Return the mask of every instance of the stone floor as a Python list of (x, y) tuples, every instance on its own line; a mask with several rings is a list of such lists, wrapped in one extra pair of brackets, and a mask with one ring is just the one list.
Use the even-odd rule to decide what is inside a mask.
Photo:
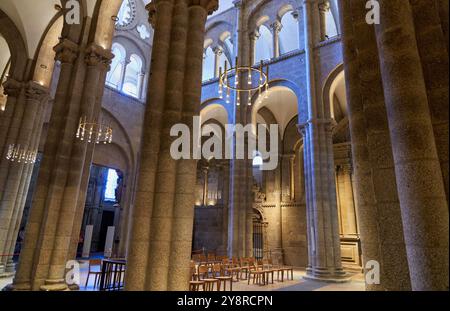
[[(272, 284), (264, 286), (254, 285), (252, 283), (248, 286), (248, 281), (242, 281), (233, 283), (233, 291), (365, 291), (365, 286), (364, 279), (362, 274), (352, 274), (351, 281), (346, 283), (327, 283), (309, 280), (304, 280), (305, 271), (299, 270), (294, 270), (294, 280), (292, 281), (277, 282), (275, 276), (275, 282)], [(81, 283), (80, 288), (81, 291), (94, 291), (94, 276), (91, 275), (87, 287), (85, 286), (88, 272), (88, 266), (87, 262), (82, 262), (80, 268), (81, 273), (80, 278)], [(1, 289), (12, 282), (12, 278), (0, 279), (0, 289)]]

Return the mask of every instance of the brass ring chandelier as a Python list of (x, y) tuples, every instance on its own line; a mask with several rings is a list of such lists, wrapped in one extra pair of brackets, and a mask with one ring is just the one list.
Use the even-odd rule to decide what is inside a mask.
[[(223, 73), (221, 66), (219, 70), (219, 95), (220, 99), (226, 98), (226, 103), (229, 104), (231, 100), (231, 93), (232, 91), (236, 93), (236, 105), (241, 106), (241, 93), (247, 93), (248, 97), (248, 106), (252, 106), (252, 92), (259, 92), (259, 97), (260, 101), (263, 90), (267, 99), (269, 95), (269, 65), (266, 66), (265, 71), (263, 62), (262, 60), (259, 67), (246, 66), (228, 67), (228, 62), (225, 60), (225, 67)], [(234, 77), (234, 83), (230, 77), (229, 76)], [(238, 59), (236, 59), (236, 64), (238, 63)], [(257, 83), (254, 82), (256, 79)], [(246, 80), (246, 82), (241, 83)]]
[(81, 141), (87, 140), (88, 143), (93, 143), (98, 144), (102, 143), (104, 144), (108, 144), (112, 143), (113, 131), (112, 126), (104, 124), (95, 122), (91, 122), (87, 120), (87, 117), (81, 117), (79, 123), (78, 129), (75, 137)]
[(15, 144), (11, 144), (8, 148), (6, 159), (12, 162), (22, 163), (27, 164), (33, 164), (36, 162), (37, 156), (37, 151), (35, 150), (30, 150), (27, 148), (23, 148), (20, 144), (16, 146)]

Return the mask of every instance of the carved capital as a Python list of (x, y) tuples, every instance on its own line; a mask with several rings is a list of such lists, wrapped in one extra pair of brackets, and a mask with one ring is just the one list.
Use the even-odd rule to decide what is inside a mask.
[(8, 78), (4, 84), (3, 85), (4, 92), (7, 96), (12, 97), (18, 97), (23, 86), (23, 83), (11, 78)]
[(261, 35), (258, 30), (254, 30), (256, 31), (251, 32), (249, 35), (250, 40), (253, 41), (257, 41)]
[(94, 67), (98, 66), (104, 69), (108, 68), (114, 56), (110, 50), (107, 50), (100, 46), (93, 44), (86, 49), (85, 58), (86, 64), (89, 66), (94, 66)]
[(213, 51), (215, 55), (220, 56), (222, 55), (224, 51), (222, 47), (221, 46), (217, 46), (213, 48)]
[(274, 33), (278, 33), (277, 34), (282, 30), (283, 26), (280, 21), (276, 21), (269, 26), (273, 29)]
[(79, 48), (77, 44), (67, 39), (63, 39), (53, 48), (56, 54), (55, 55), (55, 60), (59, 61), (62, 63), (67, 63), (71, 64), (77, 59)]
[(148, 20), (150, 25), (154, 28), (155, 28), (156, 22), (156, 11), (157, 13), (156, 5), (155, 1), (153, 1), (147, 5), (145, 7), (148, 12), (149, 16), (149, 18)]
[(212, 14), (218, 9), (219, 5), (219, 1), (217, 0), (186, 0), (188, 7), (199, 6), (203, 8), (204, 8), (208, 15), (210, 15)]
[(49, 92), (47, 88), (33, 81), (31, 81), (26, 84), (26, 99), (29, 100), (41, 102), (42, 101), (48, 96)]
[(319, 4), (319, 10), (321, 13), (325, 13), (329, 11), (330, 9), (330, 3), (327, 1), (325, 1)]

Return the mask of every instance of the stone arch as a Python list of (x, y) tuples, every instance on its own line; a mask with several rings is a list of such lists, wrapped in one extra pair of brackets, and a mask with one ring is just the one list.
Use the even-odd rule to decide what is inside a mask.
[[(120, 145), (126, 154), (130, 164), (130, 169), (133, 169), (135, 166), (135, 162), (136, 154), (134, 149), (133, 151), (132, 143), (130, 138), (126, 130), (119, 120), (110, 112), (104, 108), (102, 108), (102, 117), (106, 115), (106, 119), (111, 120), (111, 123), (114, 129), (113, 138), (113, 142), (116, 141), (116, 144)], [(120, 134), (119, 138), (122, 138), (122, 144), (118, 144), (114, 137), (119, 136), (116, 134)]]
[(20, 32), (17, 27), (8, 15), (0, 9), (0, 33), (7, 43), (10, 51), (11, 57), (11, 64), (9, 72), (9, 76), (14, 79), (18, 80), (22, 80), (24, 76), (28, 57), (27, 56), (27, 48), (24, 40)]
[(92, 36), (90, 41), (100, 46), (105, 49), (109, 49), (111, 48), (114, 35), (115, 31), (115, 25), (114, 18), (118, 13), (123, 1), (124, 0), (98, 0), (95, 7), (93, 17), (94, 17), (92, 22), (95, 26), (91, 33)]
[(342, 78), (344, 74), (344, 64), (342, 63), (333, 69), (325, 80), (322, 92), (322, 101), (325, 115), (324, 118), (333, 118), (334, 111), (333, 104), (333, 100), (330, 95), (331, 95), (333, 89), (337, 85), (335, 84), (338, 78)]
[[(302, 95), (301, 89), (298, 85), (288, 80), (282, 79), (277, 79), (269, 82), (269, 92), (275, 88), (280, 87), (288, 89), (294, 93), (297, 99), (297, 109), (298, 118), (300, 118), (300, 114), (298, 112), (302, 110), (300, 110), (300, 106), (302, 102)], [(252, 121), (252, 124), (254, 124), (256, 114), (261, 107), (257, 104), (259, 99), (259, 94), (257, 91), (252, 97), (252, 106), (249, 110), (247, 115), (248, 119)], [(263, 92), (261, 96), (265, 96)]]
[(41, 38), (37, 49), (35, 55), (34, 59), (31, 79), (46, 87), (50, 86), (51, 81), (55, 64), (55, 52), (52, 48), (57, 45), (60, 39), (64, 26), (64, 17), (62, 12), (60, 10), (53, 18), (48, 25)]
[(220, 99), (210, 99), (202, 104), (200, 110), (200, 116), (202, 119), (202, 124), (206, 122), (211, 119), (215, 119), (223, 125), (228, 124), (226, 123), (231, 123), (229, 111), (226, 108), (224, 101)]

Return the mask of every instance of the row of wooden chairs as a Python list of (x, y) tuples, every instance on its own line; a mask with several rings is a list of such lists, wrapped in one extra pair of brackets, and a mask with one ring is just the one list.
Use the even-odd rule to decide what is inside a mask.
[(195, 261), (191, 261), (191, 291), (199, 291), (200, 288), (206, 291), (213, 291), (215, 286), (219, 292), (223, 283), (224, 287), (226, 291), (226, 283), (230, 281), (230, 288), (232, 291), (232, 285), (233, 281), (248, 280), (248, 285), (252, 279), (254, 284), (267, 285), (270, 281), (273, 285), (275, 273), (279, 282), (284, 282), (285, 278), (285, 272), (287, 278), (294, 279), (293, 274), (293, 267), (274, 265), (271, 259), (263, 260), (257, 260), (253, 258), (231, 258), (222, 258), (221, 264), (217, 262), (201, 263), (198, 266)]
[(227, 273), (222, 264), (218, 263), (212, 264), (201, 264), (197, 266), (195, 262), (191, 260), (191, 272), (190, 291), (215, 291), (214, 286), (220, 292), (223, 284), (223, 290), (226, 291), (227, 286), (227, 282), (229, 282), (230, 291), (232, 291), (233, 285), (233, 280), (232, 276)]

